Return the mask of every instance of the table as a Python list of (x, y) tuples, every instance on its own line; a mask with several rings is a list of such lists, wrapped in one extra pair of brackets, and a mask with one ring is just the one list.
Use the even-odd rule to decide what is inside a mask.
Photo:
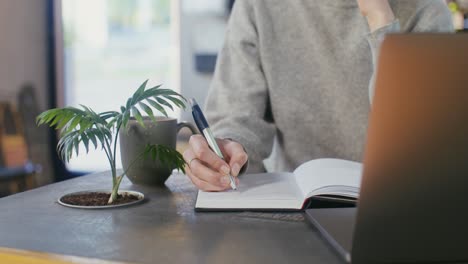
[(55, 201), (63, 194), (76, 191), (111, 188), (111, 177), (109, 171), (68, 180), (0, 199), (0, 247), (5, 247), (108, 260), (141, 263), (333, 263), (343, 263), (304, 219), (302, 213), (257, 213), (251, 212), (211, 213), (198, 213), (193, 210), (197, 191), (184, 174), (174, 174), (168, 180), (165, 187), (153, 187), (133, 185), (126, 179), (122, 182), (121, 189), (134, 190), (144, 193), (147, 200), (141, 204), (122, 208), (99, 210), (74, 209), (61, 206)]

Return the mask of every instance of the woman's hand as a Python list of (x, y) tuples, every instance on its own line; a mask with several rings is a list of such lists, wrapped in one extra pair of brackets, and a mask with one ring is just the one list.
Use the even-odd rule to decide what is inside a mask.
[(195, 186), (204, 191), (222, 191), (230, 188), (230, 180), (228, 175), (231, 174), (234, 178), (238, 185), (238, 176), (240, 169), (244, 166), (248, 159), (248, 157), (242, 145), (234, 141), (226, 139), (216, 139), (217, 143), (225, 158), (224, 160), (217, 156), (210, 148), (205, 138), (201, 135), (192, 135), (189, 141), (189, 147), (183, 154), (184, 159), (187, 163), (185, 170), (187, 174)]
[(361, 12), (366, 18), (368, 22), (371, 32), (388, 24), (394, 20), (395, 18), (394, 14), (387, 0), (357, 0)]

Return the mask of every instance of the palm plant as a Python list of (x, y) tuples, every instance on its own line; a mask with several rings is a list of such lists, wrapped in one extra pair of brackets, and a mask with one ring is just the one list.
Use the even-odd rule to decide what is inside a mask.
[(73, 107), (57, 108), (48, 110), (40, 114), (37, 118), (38, 125), (46, 124), (60, 131), (61, 137), (57, 146), (57, 151), (62, 160), (67, 162), (71, 159), (74, 151), (78, 157), (80, 144), (83, 144), (87, 153), (92, 145), (96, 149), (100, 146), (105, 152), (111, 169), (113, 188), (107, 204), (112, 204), (117, 198), (120, 184), (130, 167), (134, 164), (136, 160), (145, 156), (150, 156), (154, 159), (158, 158), (161, 163), (172, 168), (178, 169), (184, 172), (185, 161), (180, 153), (173, 149), (162, 145), (147, 145), (143, 153), (118, 175), (116, 165), (116, 156), (117, 142), (120, 131), (127, 126), (129, 119), (133, 116), (142, 127), (145, 127), (142, 116), (142, 112), (146, 113), (155, 123), (156, 119), (153, 110), (154, 108), (165, 116), (168, 116), (166, 108), (173, 110), (177, 107), (184, 109), (186, 106), (186, 99), (181, 95), (169, 89), (162, 89), (161, 85), (146, 89), (147, 79), (128, 100), (125, 105), (120, 107), (120, 112), (116, 111), (109, 111), (97, 113), (87, 106), (81, 105), (81, 109)]

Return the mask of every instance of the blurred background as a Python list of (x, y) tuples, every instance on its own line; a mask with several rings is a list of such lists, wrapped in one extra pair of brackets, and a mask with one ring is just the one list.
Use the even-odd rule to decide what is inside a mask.
[[(28, 189), (94, 172), (108, 170), (108, 164), (104, 152), (92, 151), (87, 155), (72, 158), (69, 164), (61, 163), (55, 151), (58, 136), (53, 130), (35, 125), (35, 117), (44, 110), (55, 107), (87, 105), (98, 111), (118, 109), (144, 80), (149, 79), (151, 85), (163, 84), (165, 88), (169, 88), (181, 93), (188, 98), (194, 97), (203, 106), (216, 61), (217, 53), (221, 47), (227, 22), (234, 0), (0, 0), (0, 197)], [(468, 29), (468, 1), (446, 1), (453, 15), (454, 26), (462, 33)], [(169, 113), (174, 117), (191, 122), (191, 111)], [(181, 146), (189, 135), (180, 135)]]

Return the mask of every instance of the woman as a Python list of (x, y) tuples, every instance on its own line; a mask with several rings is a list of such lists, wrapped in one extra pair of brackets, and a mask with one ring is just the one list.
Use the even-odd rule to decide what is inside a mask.
[(226, 35), (224, 46), (219, 56), (216, 70), (206, 104), (206, 113), (214, 133), (219, 139), (219, 144), (226, 157), (226, 162), (219, 158), (211, 151), (203, 137), (198, 135), (190, 138), (190, 148), (183, 153), (187, 164), (187, 174), (197, 187), (206, 191), (221, 191), (229, 188), (228, 174), (239, 175), (240, 169), (248, 167), (249, 172), (260, 172), (265, 170), (263, 160), (269, 156), (276, 136), (277, 142), (274, 160), (276, 171), (289, 171), (308, 160), (326, 157), (361, 160), (369, 110), (373, 92), (372, 77), (376, 63), (379, 46), (386, 34), (393, 32), (453, 32), (451, 16), (443, 0), (390, 0), (303, 0), (299, 1), (269, 0), (237, 0), (232, 13)]

